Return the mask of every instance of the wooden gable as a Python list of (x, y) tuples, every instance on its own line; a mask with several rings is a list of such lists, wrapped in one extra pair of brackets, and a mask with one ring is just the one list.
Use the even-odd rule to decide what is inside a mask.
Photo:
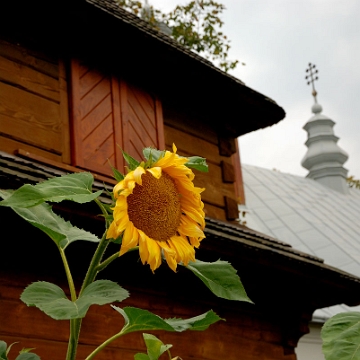
[(72, 105), (71, 110), (73, 125), (73, 152), (72, 157), (74, 165), (86, 169), (111, 177), (110, 163), (123, 172), (124, 166), (122, 150), (136, 158), (142, 158), (142, 148), (151, 146), (157, 148), (164, 148), (162, 110), (158, 99), (143, 90), (128, 83), (114, 75), (107, 75), (95, 68), (73, 59), (71, 63), (71, 97)]

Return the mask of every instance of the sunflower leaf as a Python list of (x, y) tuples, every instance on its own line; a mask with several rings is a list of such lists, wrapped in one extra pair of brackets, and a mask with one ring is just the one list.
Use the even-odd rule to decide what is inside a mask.
[(199, 316), (187, 319), (164, 319), (146, 310), (132, 307), (126, 307), (122, 309), (112, 305), (112, 307), (124, 317), (125, 321), (124, 327), (121, 331), (122, 334), (138, 331), (163, 330), (174, 332), (181, 332), (185, 330), (197, 330), (199, 331), (207, 329), (209, 325), (221, 320), (212, 310)]
[(142, 353), (138, 353), (134, 355), (134, 360), (150, 360), (149, 356), (146, 354)]
[(203, 262), (197, 259), (196, 262), (190, 262), (186, 267), (190, 270), (218, 297), (230, 300), (243, 301), (252, 303), (247, 294), (236, 271), (229, 262), (219, 260), (213, 263)]
[(40, 360), (41, 358), (37, 355), (34, 353), (29, 352), (25, 352), (18, 355), (15, 360)]
[[(61, 217), (53, 212), (51, 206), (47, 202), (28, 209), (26, 208), (12, 208), (17, 214), (32, 225), (38, 228), (48, 235), (60, 248), (64, 249), (71, 243), (77, 240), (83, 240), (93, 242), (100, 242), (99, 238), (91, 233), (73, 226), (71, 223), (66, 221)], [(0, 196), (6, 196), (2, 190)]]
[(86, 314), (90, 306), (94, 304), (101, 305), (107, 304), (116, 301), (121, 301), (125, 299), (129, 296), (128, 292), (112, 281), (106, 280), (97, 280), (88, 286), (79, 298), (74, 302), (70, 301), (66, 296), (64, 292), (61, 288), (54, 284), (46, 282), (35, 282), (28, 286), (23, 292), (20, 298), (23, 302), (29, 306), (35, 306), (52, 318), (58, 320), (65, 320), (83, 318)]
[(137, 331), (161, 330), (172, 331), (176, 330), (171, 326), (162, 318), (146, 310), (141, 309), (132, 307), (125, 307), (122, 309), (112, 305), (112, 308), (118, 312), (124, 317), (125, 321), (124, 327), (121, 331), (122, 334), (125, 334)]
[(113, 167), (111, 167), (112, 169), (113, 175), (116, 181), (120, 182), (121, 181), (124, 179), (124, 176), (120, 171)]
[(160, 150), (159, 150), (149, 147), (143, 149), (143, 154), (146, 160), (150, 162), (150, 166), (151, 164), (156, 162), (161, 158), (164, 156), (165, 152)]
[(7, 343), (1, 340), (0, 341), (0, 359), (8, 360), (7, 359), (7, 350), (6, 352), (7, 347)]
[(25, 184), (17, 190), (13, 192), (11, 196), (0, 202), (0, 205), (5, 206), (21, 208), (26, 208), (38, 205), (46, 201), (53, 202), (60, 202), (64, 200), (70, 200), (79, 203), (85, 203), (93, 200), (100, 195), (102, 191), (92, 192), (92, 186), (94, 179), (90, 173), (83, 172), (81, 173), (70, 174), (59, 177), (55, 177), (35, 185)]
[[(144, 333), (143, 336), (147, 349), (147, 358), (143, 357), (143, 359), (156, 360), (158, 360), (161, 355), (170, 348), (173, 346), (170, 344), (166, 345), (159, 339), (155, 336), (151, 334)], [(141, 356), (137, 358), (141, 359)]]
[(135, 159), (125, 152), (123, 151), (122, 150), (123, 156), (125, 160), (128, 164), (129, 171), (130, 170), (134, 170), (139, 166), (140, 162)]
[(165, 321), (173, 327), (175, 331), (180, 332), (187, 330), (191, 330), (200, 331), (206, 330), (210, 325), (215, 323), (220, 320), (222, 320), (216, 313), (211, 310), (206, 313), (192, 318), (186, 319), (166, 319)]
[(190, 168), (192, 168), (202, 172), (208, 172), (208, 166), (206, 162), (206, 159), (198, 156), (193, 156), (188, 158), (189, 160), (185, 165)]
[(338, 314), (326, 321), (321, 331), (321, 335), (323, 342), (322, 350), (326, 360), (336, 360), (340, 359), (345, 360), (360, 360), (360, 312), (352, 312), (347, 312)]

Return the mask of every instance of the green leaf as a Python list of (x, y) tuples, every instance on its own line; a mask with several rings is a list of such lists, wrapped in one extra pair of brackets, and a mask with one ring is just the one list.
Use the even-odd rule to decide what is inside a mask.
[(247, 294), (236, 271), (229, 262), (219, 260), (212, 263), (203, 262), (197, 259), (196, 262), (190, 262), (186, 267), (194, 273), (198, 278), (202, 280), (207, 287), (218, 297), (230, 300), (243, 301), (252, 303)]
[(208, 172), (208, 166), (206, 162), (206, 159), (198, 156), (188, 157), (189, 160), (185, 165), (190, 168), (196, 169), (196, 170), (204, 172)]
[(140, 162), (135, 159), (128, 154), (126, 152), (122, 151), (123, 152), (123, 156), (125, 160), (128, 164), (128, 168), (131, 170), (135, 170), (140, 164)]
[(150, 161), (150, 165), (153, 163), (157, 162), (158, 160), (164, 156), (165, 152), (166, 151), (162, 151), (149, 147), (143, 149), (143, 154), (146, 160), (149, 161)]
[(91, 233), (73, 226), (73, 225), (54, 213), (50, 205), (44, 203), (28, 209), (26, 208), (13, 208), (14, 211), (21, 217), (32, 225), (38, 228), (48, 235), (58, 246), (64, 249), (71, 243), (77, 240), (82, 240), (94, 242), (100, 242), (99, 238)]
[(148, 334), (144, 333), (143, 336), (147, 348), (148, 358), (151, 360), (158, 360), (159, 357), (166, 351), (173, 346), (171, 345), (166, 345), (159, 339), (155, 336), (151, 334)]
[(206, 313), (192, 318), (183, 320), (184, 319), (170, 319), (164, 320), (173, 327), (175, 331), (180, 332), (187, 330), (202, 331), (207, 329), (211, 325), (222, 319), (214, 312), (211, 310)]
[(360, 360), (360, 312), (347, 312), (345, 313), (341, 313), (334, 316), (325, 322), (321, 332), (323, 343), (322, 349), (325, 356), (326, 360)]
[(52, 318), (58, 320), (66, 320), (79, 318), (83, 318), (86, 314), (90, 306), (94, 304), (101, 305), (107, 304), (116, 301), (121, 301), (129, 296), (128, 292), (112, 281), (106, 280), (97, 280), (88, 286), (77, 300), (73, 302), (68, 299), (62, 289), (56, 285), (46, 282), (36, 282), (28, 286), (21, 295), (21, 300), (29, 306), (35, 306)]
[(134, 360), (150, 360), (149, 356), (146, 354), (142, 353), (138, 353), (134, 356)]
[(132, 307), (125, 307), (122, 309), (112, 305), (112, 307), (124, 317), (125, 321), (124, 327), (121, 331), (122, 334), (131, 333), (131, 332), (140, 331), (158, 330), (175, 331), (165, 320), (158, 316), (146, 310), (141, 309)]
[(204, 314), (191, 318), (183, 320), (184, 319), (164, 319), (146, 310), (130, 307), (126, 307), (122, 309), (112, 305), (112, 307), (124, 317), (125, 321), (124, 327), (121, 331), (121, 335), (137, 331), (164, 330), (174, 332), (181, 332), (185, 330), (199, 330), (197, 331), (205, 330), (210, 325), (220, 320), (221, 320), (212, 310)]
[(6, 352), (7, 347), (7, 343), (1, 340), (0, 341), (0, 359), (8, 360), (7, 359), (7, 350)]
[(41, 358), (37, 355), (35, 353), (31, 353), (30, 352), (26, 353), (21, 353), (21, 354), (17, 356), (15, 360), (40, 360)]
[(120, 171), (113, 167), (112, 168), (111, 166), (112, 170), (115, 180), (119, 182), (123, 180), (124, 179), (124, 175), (121, 173), (120, 172)]
[(26, 184), (21, 187), (17, 190), (13, 192), (11, 196), (0, 202), (0, 205), (5, 206), (21, 208), (26, 208), (38, 205), (46, 201), (53, 202), (60, 202), (64, 200), (70, 200), (79, 203), (85, 203), (93, 200), (100, 195), (102, 191), (97, 191), (96, 193), (92, 193), (93, 176), (89, 173), (81, 172), (83, 173), (78, 173), (66, 175), (60, 177), (56, 177), (34, 185)]

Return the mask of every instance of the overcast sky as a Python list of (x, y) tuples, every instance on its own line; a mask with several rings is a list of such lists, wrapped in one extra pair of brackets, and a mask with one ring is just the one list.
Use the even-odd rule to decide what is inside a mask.
[[(349, 154), (349, 159), (344, 165), (349, 171), (349, 175), (360, 177), (360, 0), (217, 0), (227, 6), (222, 16), (225, 23), (223, 30), (231, 41), (231, 49), (228, 57), (245, 62), (246, 66), (239, 65), (231, 74), (244, 81), (246, 85), (275, 100), (286, 111), (286, 118), (276, 125), (240, 137), (240, 154), (242, 163), (278, 170), (282, 172), (305, 176), (308, 171), (301, 166), (301, 161), (307, 149), (304, 144), (308, 135), (302, 128), (312, 115), (311, 108), (314, 101), (311, 95), (311, 87), (306, 84), (305, 71), (309, 62), (316, 64), (319, 74), (319, 79), (315, 84), (318, 95), (318, 101), (323, 107), (323, 114), (335, 121), (334, 132), (340, 138), (338, 145)], [(169, 11), (177, 4), (185, 4), (190, 1), (177, 0), (149, 0), (150, 4), (164, 11)]]

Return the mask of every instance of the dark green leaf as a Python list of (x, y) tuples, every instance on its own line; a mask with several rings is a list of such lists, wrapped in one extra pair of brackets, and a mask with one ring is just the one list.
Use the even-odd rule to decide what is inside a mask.
[(142, 353), (138, 353), (134, 356), (134, 360), (150, 360), (149, 356), (146, 354)]
[(151, 334), (148, 334), (144, 333), (143, 336), (147, 349), (149, 360), (158, 360), (159, 357), (166, 351), (173, 346), (171, 345), (166, 345), (159, 339), (155, 336)]
[(325, 356), (326, 360), (360, 360), (360, 312), (347, 312), (338, 314), (329, 319), (324, 325), (321, 332), (323, 343), (322, 349)]
[(56, 177), (35, 185), (25, 184), (17, 190), (12, 193), (7, 199), (0, 202), (0, 205), (5, 206), (21, 208), (26, 208), (38, 205), (46, 201), (53, 202), (60, 202), (64, 200), (70, 200), (79, 203), (84, 203), (92, 201), (101, 194), (101, 190), (95, 193), (92, 193), (93, 176), (89, 173), (83, 172)]
[(239, 301), (252, 302), (248, 297), (239, 277), (236, 271), (231, 264), (225, 261), (218, 260), (218, 261), (211, 263), (203, 262), (197, 259), (196, 262), (189, 262), (187, 268), (193, 272), (198, 278), (202, 280), (207, 287), (217, 296), (226, 299)]
[(125, 152), (123, 150), (123, 156), (125, 160), (128, 164), (129, 171), (130, 170), (135, 170), (140, 164), (140, 162), (135, 159)]
[(188, 157), (189, 160), (185, 165), (190, 168), (196, 169), (196, 170), (204, 172), (208, 172), (208, 166), (206, 162), (206, 159), (198, 156)]
[(166, 319), (165, 321), (173, 327), (175, 331), (180, 332), (187, 330), (191, 330), (202, 331), (207, 329), (211, 325), (222, 319), (215, 313), (211, 310), (206, 313), (192, 318), (183, 320), (184, 319)]
[(124, 179), (124, 175), (117, 170), (116, 168), (112, 167), (112, 170), (115, 180), (119, 182), (123, 180)]
[(77, 240), (84, 240), (94, 242), (100, 242), (99, 238), (87, 231), (78, 228), (73, 225), (54, 213), (50, 205), (44, 203), (28, 209), (26, 208), (12, 208), (16, 213), (25, 220), (45, 233), (60, 247), (64, 249), (71, 243)]
[(25, 289), (21, 296), (21, 300), (29, 306), (35, 306), (54, 319), (59, 320), (66, 320), (70, 319), (83, 318), (91, 305), (95, 304), (102, 305), (117, 301), (121, 301), (128, 297), (128, 292), (112, 281), (106, 280), (97, 280), (86, 288), (80, 297), (74, 302), (70, 301), (66, 296), (62, 289), (56, 285), (46, 282), (37, 282), (30, 285)]
[(0, 341), (0, 359), (8, 360), (7, 359), (7, 353), (6, 351), (7, 347), (7, 343), (1, 340)]
[(164, 319), (146, 310), (130, 307), (126, 307), (122, 309), (112, 305), (112, 307), (124, 317), (125, 321), (123, 329), (121, 330), (121, 334), (124, 334), (137, 331), (164, 330), (174, 332), (181, 332), (185, 330), (205, 330), (210, 325), (220, 320), (221, 320), (212, 310), (199, 316), (183, 320), (184, 319)]
[(124, 327), (121, 332), (123, 334), (129, 333), (137, 331), (162, 330), (171, 331), (175, 331), (165, 320), (158, 316), (146, 310), (136, 308), (132, 307), (126, 307), (122, 309), (112, 305), (112, 307), (124, 317), (125, 321)]
[(21, 354), (17, 356), (15, 360), (40, 360), (41, 358), (37, 355), (33, 353), (29, 353), (30, 352), (26, 353), (21, 353)]

